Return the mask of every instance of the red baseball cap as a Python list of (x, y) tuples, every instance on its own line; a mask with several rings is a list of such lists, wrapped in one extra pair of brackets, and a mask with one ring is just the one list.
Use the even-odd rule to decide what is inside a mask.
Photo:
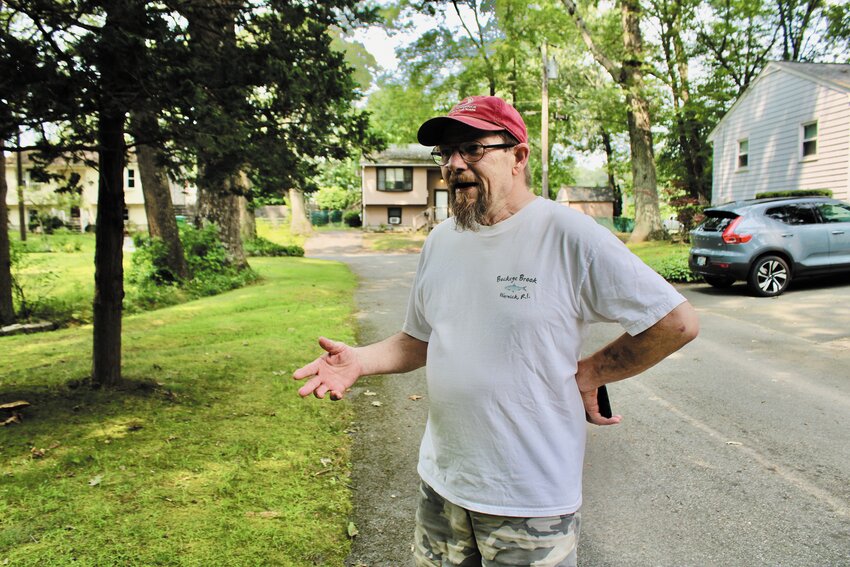
[(452, 108), (447, 116), (436, 117), (424, 122), (418, 131), (417, 137), (420, 144), (427, 146), (434, 146), (440, 143), (445, 128), (451, 123), (460, 122), (476, 129), (486, 131), (507, 131), (521, 143), (527, 143), (528, 139), (526, 127), (522, 118), (516, 109), (501, 98), (490, 96), (475, 96), (466, 98)]

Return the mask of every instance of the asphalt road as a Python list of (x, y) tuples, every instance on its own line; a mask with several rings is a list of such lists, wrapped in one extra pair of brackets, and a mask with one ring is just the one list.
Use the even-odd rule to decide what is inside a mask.
[[(583, 567), (656, 566), (850, 566), (850, 287), (850, 278), (796, 285), (774, 300), (749, 297), (741, 285), (720, 292), (699, 284), (679, 287), (700, 313), (702, 330), (698, 339), (661, 364), (637, 378), (609, 386), (614, 411), (624, 416), (623, 423), (610, 428), (589, 427), (579, 559)], [(364, 378), (349, 396), (358, 416), (353, 431), (355, 522), (359, 531), (347, 566), (410, 566), (410, 547), (417, 482), (415, 467), (419, 440), (427, 411), (427, 398), (412, 400), (410, 396), (425, 395), (422, 371), (405, 375)], [(409, 287), (416, 265), (416, 255), (363, 255), (353, 244), (314, 250), (311, 255), (345, 260), (362, 281), (357, 295), (362, 342), (371, 342), (396, 331), (401, 325)], [(593, 351), (621, 332), (616, 325), (594, 325), (588, 338), (587, 351)]]

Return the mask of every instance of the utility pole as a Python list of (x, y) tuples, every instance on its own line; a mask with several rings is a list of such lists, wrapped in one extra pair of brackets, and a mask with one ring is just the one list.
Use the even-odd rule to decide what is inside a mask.
[(26, 235), (27, 231), (26, 224), (25, 206), (23, 198), (23, 176), (22, 157), (20, 135), (20, 129), (18, 129), (16, 133), (17, 157), (17, 192), (18, 206), (19, 222), (20, 240), (25, 243), (26, 239)]
[(548, 135), (549, 125), (548, 74), (548, 63), (547, 42), (544, 40), (541, 47), (542, 61), (542, 101), (541, 124), (541, 146), (542, 156), (541, 160), (542, 180), (542, 187), (541, 191), (544, 199), (549, 199), (549, 148)]

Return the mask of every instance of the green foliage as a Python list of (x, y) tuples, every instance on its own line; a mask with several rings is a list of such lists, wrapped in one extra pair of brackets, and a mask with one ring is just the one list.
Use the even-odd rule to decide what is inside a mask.
[(756, 193), (755, 199), (768, 198), (802, 197), (817, 196), (833, 197), (833, 192), (828, 189), (816, 189), (812, 190), (799, 190), (779, 191)]
[(343, 222), (348, 226), (353, 228), (362, 227), (362, 220), (359, 211), (346, 211), (343, 215)]
[(692, 273), (688, 265), (688, 259), (686, 255), (684, 256), (677, 256), (664, 259), (651, 267), (669, 282), (674, 282), (683, 283), (699, 281), (701, 279)]
[(685, 244), (660, 241), (658, 242), (648, 242), (636, 244), (629, 244), (629, 248), (650, 267), (670, 282), (682, 283), (698, 281), (700, 279), (691, 273), (688, 264), (689, 246)]
[(328, 210), (344, 210), (359, 202), (359, 193), (339, 186), (326, 186), (319, 189), (315, 194), (315, 199), (316, 203), (321, 209)]
[(255, 257), (280, 257), (284, 256), (303, 257), (304, 251), (303, 247), (295, 245), (281, 245), (262, 237), (258, 237), (244, 243), (245, 251), (247, 255)]
[(130, 311), (144, 310), (177, 303), (186, 299), (214, 295), (243, 286), (255, 280), (257, 275), (250, 269), (239, 270), (230, 263), (228, 253), (219, 239), (217, 226), (209, 224), (200, 229), (183, 223), (179, 229), (190, 276), (187, 281), (179, 281), (169, 270), (166, 262), (167, 246), (159, 239), (153, 239), (146, 236), (136, 236), (135, 241), (136, 249), (132, 258), (132, 265), (127, 280), (135, 286), (128, 296), (126, 309)]
[(352, 294), (357, 281), (343, 265), (290, 258), (255, 260), (263, 282), (226, 294), (124, 319), (124, 387), (94, 390), (84, 383), (90, 373), (91, 328), (79, 328), (1, 339), (0, 358), (4, 395), (30, 402), (21, 423), (0, 428), (0, 561), (17, 566), (114, 565), (274, 565), (290, 567), (343, 564), (351, 546), (345, 530), (350, 514), (350, 427), (353, 406), (300, 398), (290, 372), (316, 354), (315, 337), (324, 332), (351, 343), (354, 339)]

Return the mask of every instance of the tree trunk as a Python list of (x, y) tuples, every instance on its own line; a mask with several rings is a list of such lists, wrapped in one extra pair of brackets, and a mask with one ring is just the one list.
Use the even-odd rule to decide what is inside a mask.
[(8, 188), (6, 178), (5, 153), (4, 141), (0, 138), (0, 325), (5, 325), (13, 322), (15, 318), (12, 297), (12, 287), (10, 241), (8, 227), (8, 211), (6, 200)]
[(159, 238), (165, 243), (167, 251), (166, 263), (169, 270), (175, 279), (184, 280), (189, 277), (188, 268), (180, 238), (167, 177), (160, 165), (159, 150), (154, 147), (137, 141), (148, 139), (152, 132), (158, 131), (156, 120), (151, 114), (141, 113), (133, 113), (132, 118), (133, 135), (137, 142), (136, 150), (149, 233), (152, 238)]
[(598, 63), (606, 69), (617, 84), (625, 91), (628, 108), (628, 119), (636, 213), (635, 228), (630, 240), (636, 242), (651, 239), (662, 239), (667, 236), (661, 224), (652, 139), (649, 105), (644, 92), (642, 69), (642, 39), (640, 29), (640, 7), (637, 0), (620, 0), (624, 47), (624, 60), (621, 66), (607, 58), (594, 42), (586, 25), (577, 12), (577, 6), (573, 0), (561, 0), (576, 22), (581, 38)]
[(198, 225), (212, 223), (218, 227), (220, 239), (228, 254), (228, 258), (231, 264), (239, 269), (247, 268), (248, 264), (242, 244), (239, 214), (239, 201), (242, 197), (238, 193), (238, 180), (233, 178), (227, 178), (214, 186), (203, 186), (198, 188)]
[(222, 117), (228, 116), (230, 112), (243, 110), (235, 102), (234, 97), (243, 96), (248, 94), (228, 92), (229, 79), (226, 75), (224, 65), (209, 66), (209, 62), (222, 62), (236, 43), (236, 22), (237, 4), (224, 0), (214, 0), (209, 2), (187, 3), (184, 7), (189, 24), (190, 36), (196, 62), (207, 67), (210, 73), (207, 81), (211, 92), (231, 98), (220, 101), (211, 98), (211, 108), (205, 109), (203, 126), (207, 131), (205, 138), (214, 138), (209, 142), (202, 142), (197, 149), (199, 167), (198, 186), (198, 225), (213, 223), (218, 226), (220, 238), (227, 252), (232, 265), (240, 269), (248, 267), (240, 232), (239, 199), (248, 189), (242, 179), (242, 164), (235, 162), (214, 139), (221, 129), (232, 125), (222, 126)]
[(608, 181), (608, 185), (614, 195), (613, 212), (613, 217), (618, 217), (622, 216), (622, 193), (619, 185), (616, 179), (614, 163), (614, 155), (611, 135), (603, 127), (601, 134), (606, 156), (606, 169)]
[(257, 235), (256, 221), (254, 211), (246, 197), (240, 195), (239, 202), (240, 234), (243, 242), (256, 239)]
[(313, 229), (311, 224), (307, 217), (303, 193), (297, 189), (291, 188), (289, 191), (289, 201), (291, 220), (291, 225), (290, 230), (293, 234), (306, 235), (311, 233)]
[(95, 292), (93, 310), (94, 336), (93, 351), (93, 382), (98, 385), (114, 385), (120, 382), (123, 285), (123, 237), (124, 233), (123, 212), (124, 208), (123, 173), (125, 157), (124, 152), (124, 113), (105, 111), (100, 114), (98, 132), (100, 172), (99, 176), (95, 263)]
[(93, 308), (93, 348), (92, 381), (94, 386), (115, 386), (121, 381), (121, 349), (123, 285), (124, 189), (124, 171), (126, 154), (125, 133), (125, 117), (128, 110), (121, 96), (127, 90), (135, 54), (132, 44), (126, 40), (128, 34), (145, 16), (140, 4), (124, 0), (107, 4), (106, 19), (101, 33), (98, 57), (99, 63), (101, 101), (98, 113), (97, 141), (99, 150), (99, 171), (95, 261), (95, 286)]
[(621, 0), (621, 9), (625, 56), (622, 71), (622, 84), (626, 91), (626, 99), (628, 107), (628, 120), (636, 214), (635, 228), (630, 238), (631, 243), (665, 238), (666, 234), (661, 223), (652, 137), (649, 104), (644, 92), (642, 65), (643, 54), (640, 27), (640, 8), (637, 0)]

